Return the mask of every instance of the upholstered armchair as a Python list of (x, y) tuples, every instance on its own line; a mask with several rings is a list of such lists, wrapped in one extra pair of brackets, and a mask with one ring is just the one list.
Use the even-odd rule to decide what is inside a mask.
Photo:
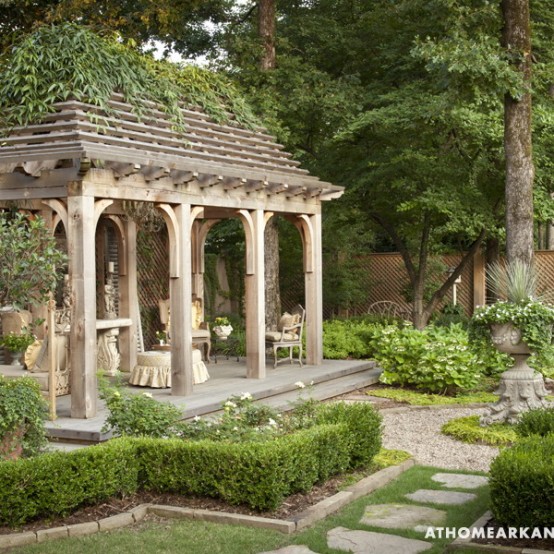
[[(293, 355), (293, 348), (298, 347), (298, 358), (295, 360), (299, 362), (300, 367), (302, 367), (302, 351), (303, 353), (302, 338), (305, 315), (305, 309), (300, 305), (296, 305), (291, 314), (286, 312), (282, 315), (276, 331), (267, 331), (265, 336), (266, 348), (273, 348), (274, 362), (274, 369), (281, 362), (289, 360), (292, 365), (294, 360)], [(278, 348), (289, 348), (289, 358), (278, 359)]]

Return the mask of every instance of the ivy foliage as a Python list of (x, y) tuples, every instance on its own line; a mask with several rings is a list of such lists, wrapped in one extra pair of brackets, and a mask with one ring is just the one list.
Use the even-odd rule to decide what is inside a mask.
[(123, 44), (115, 33), (96, 34), (89, 28), (72, 23), (64, 23), (59, 25), (46, 25), (21, 38), (0, 59), (0, 125), (8, 127), (39, 122), (46, 115), (54, 110), (53, 105), (57, 102), (73, 99), (95, 105), (110, 115), (108, 103), (113, 93), (121, 93), (139, 116), (144, 110), (144, 101), (152, 101), (167, 113), (178, 129), (184, 129), (179, 104), (183, 102), (189, 107), (202, 109), (217, 122), (235, 122), (252, 128), (257, 123), (251, 111), (232, 85), (221, 76), (201, 68), (181, 66), (158, 60), (135, 49), (133, 43)]
[(41, 395), (38, 383), (30, 377), (9, 380), (0, 374), (0, 461), (4, 458), (9, 459), (14, 451), (21, 445), (23, 455), (28, 456), (36, 455), (47, 443), (44, 423), (47, 413), (47, 405)]

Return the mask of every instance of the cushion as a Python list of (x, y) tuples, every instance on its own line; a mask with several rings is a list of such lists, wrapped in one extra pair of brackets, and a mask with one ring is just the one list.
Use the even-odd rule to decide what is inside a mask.
[[(265, 335), (266, 341), (275, 342), (280, 341), (282, 336), (282, 331), (268, 331)], [(284, 333), (283, 340), (290, 341), (297, 341), (299, 337), (295, 334), (289, 333)]]

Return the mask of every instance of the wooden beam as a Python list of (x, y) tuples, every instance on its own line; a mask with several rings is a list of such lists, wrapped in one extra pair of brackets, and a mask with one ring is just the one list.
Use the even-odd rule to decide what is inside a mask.
[(223, 184), (223, 189), (227, 191), (236, 189), (242, 187), (246, 184), (247, 180), (243, 178), (233, 177), (225, 177), (222, 182)]
[(142, 166), (142, 172), (144, 176), (146, 182), (154, 181), (166, 177), (170, 174), (170, 170), (165, 167), (158, 167)]
[(198, 176), (198, 173), (191, 171), (187, 171), (175, 169), (171, 169), (169, 175), (175, 186), (187, 184)]
[(200, 187), (202, 189), (213, 186), (220, 183), (222, 181), (223, 177), (219, 175), (201, 174), (196, 178), (196, 181)]

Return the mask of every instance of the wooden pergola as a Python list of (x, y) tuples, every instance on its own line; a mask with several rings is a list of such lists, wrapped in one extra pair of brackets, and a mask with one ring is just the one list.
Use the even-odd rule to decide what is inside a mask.
[(13, 128), (0, 139), (0, 206), (12, 201), (23, 201), (20, 206), (40, 213), (54, 230), (61, 221), (67, 238), (71, 300), (70, 362), (71, 370), (71, 417), (92, 418), (97, 412), (96, 344), (97, 340), (95, 242), (96, 228), (101, 217), (112, 221), (118, 235), (119, 316), (131, 322), (120, 329), (121, 370), (130, 371), (136, 363), (137, 327), (139, 316), (137, 305), (136, 222), (125, 216), (124, 202), (146, 202), (157, 208), (164, 218), (169, 235), (170, 305), (172, 324), (172, 394), (182, 396), (193, 394), (191, 296), (203, 297), (204, 244), (209, 230), (219, 220), (237, 216), (243, 223), (246, 240), (246, 292), (247, 378), (265, 378), (264, 229), (268, 219), (277, 214), (287, 217), (298, 229), (303, 242), (306, 301), (306, 355), (308, 364), (320, 365), (322, 356), (321, 202), (341, 196), (343, 189), (311, 176), (263, 130), (248, 130), (237, 125), (216, 123), (200, 111), (181, 109), (186, 132), (177, 132), (167, 114), (149, 103), (140, 118), (121, 96), (113, 95), (108, 113), (93, 105), (71, 100), (55, 104), (55, 111), (38, 124)]

